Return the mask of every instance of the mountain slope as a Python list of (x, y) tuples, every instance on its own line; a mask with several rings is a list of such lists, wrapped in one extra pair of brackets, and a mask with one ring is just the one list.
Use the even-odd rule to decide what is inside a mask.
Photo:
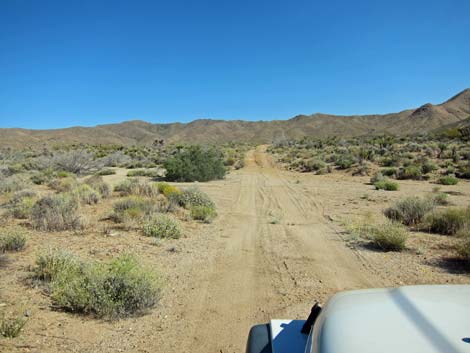
[(75, 127), (51, 130), (5, 129), (0, 129), (0, 136), (1, 146), (23, 147), (62, 143), (119, 144), (129, 145), (136, 144), (150, 144), (156, 139), (162, 139), (167, 142), (214, 143), (234, 141), (257, 143), (269, 143), (275, 139), (282, 138), (297, 138), (305, 136), (354, 136), (370, 134), (409, 134), (430, 132), (445, 126), (458, 125), (460, 121), (467, 119), (470, 115), (470, 89), (466, 89), (442, 104), (435, 105), (428, 103), (418, 108), (395, 113), (380, 115), (365, 115), (341, 116), (322, 114), (300, 115), (288, 120), (262, 121), (255, 122), (238, 120), (232, 121), (201, 119), (189, 123), (155, 124), (136, 120), (116, 124), (100, 125), (93, 127)]

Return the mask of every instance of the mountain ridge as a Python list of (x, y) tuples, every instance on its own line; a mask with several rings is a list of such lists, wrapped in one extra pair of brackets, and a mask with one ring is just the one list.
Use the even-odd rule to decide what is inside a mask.
[(299, 114), (287, 120), (255, 121), (207, 119), (199, 119), (186, 123), (151, 123), (141, 120), (133, 120), (110, 124), (102, 124), (91, 127), (78, 126), (58, 129), (38, 130), (19, 128), (0, 128), (1, 147), (20, 147), (67, 143), (111, 144), (131, 145), (136, 144), (151, 144), (156, 140), (163, 140), (167, 142), (212, 143), (230, 142), (269, 143), (278, 138), (299, 138), (305, 136), (314, 136), (318, 137), (335, 136), (347, 137), (361, 135), (386, 133), (400, 135), (432, 132), (442, 127), (457, 125), (470, 117), (470, 89), (467, 88), (440, 104), (426, 103), (415, 109), (407, 109), (396, 113), (359, 115), (337, 115), (318, 113), (309, 115)]

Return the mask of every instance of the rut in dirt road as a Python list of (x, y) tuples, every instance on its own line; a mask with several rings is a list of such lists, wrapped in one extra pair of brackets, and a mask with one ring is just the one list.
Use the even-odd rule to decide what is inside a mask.
[(248, 153), (245, 168), (238, 173), (239, 181), (231, 209), (221, 213), (220, 223), (224, 226), (220, 249), (204, 281), (204, 285), (191, 295), (186, 321), (193, 321), (192, 329), (183, 348), (183, 352), (243, 352), (249, 328), (254, 324), (267, 321), (275, 317), (303, 317), (307, 314), (314, 300), (324, 300), (336, 291), (376, 286), (378, 282), (352, 252), (341, 243), (336, 233), (323, 217), (321, 206), (301, 193), (300, 189), (280, 171), (273, 168), (263, 148)]

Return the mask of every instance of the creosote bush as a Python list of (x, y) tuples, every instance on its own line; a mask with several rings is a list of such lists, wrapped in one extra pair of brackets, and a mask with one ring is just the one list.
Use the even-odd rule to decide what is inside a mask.
[(381, 249), (385, 251), (402, 251), (405, 247), (406, 241), (408, 237), (408, 232), (406, 228), (402, 225), (398, 223), (394, 222), (388, 222), (383, 224), (371, 226), (369, 235), (372, 243)]
[(214, 208), (213, 207), (203, 206), (192, 206), (190, 209), (190, 215), (192, 219), (201, 221), (205, 223), (211, 223), (214, 218), (215, 218), (217, 214)]
[(399, 189), (398, 183), (395, 182), (388, 179), (384, 179), (374, 183), (375, 188), (378, 190), (395, 191)]
[(429, 212), (434, 209), (434, 204), (432, 200), (426, 199), (422, 199), (418, 197), (409, 197), (402, 200), (397, 201), (390, 207), (385, 210), (384, 213), (386, 217), (394, 221), (397, 221), (409, 226), (418, 224), (424, 219), (425, 215)]
[(444, 176), (439, 178), (437, 181), (439, 184), (446, 185), (455, 185), (458, 183), (458, 179), (454, 176), (450, 175), (446, 176)]
[(23, 250), (26, 245), (27, 239), (26, 233), (20, 229), (5, 230), (0, 230), (0, 253), (10, 251), (19, 251)]
[(455, 235), (458, 231), (470, 224), (470, 208), (449, 208), (449, 209), (438, 211), (431, 214), (426, 218), (426, 222), (430, 230), (430, 231), (441, 234), (450, 235)]
[(84, 261), (69, 253), (51, 249), (48, 253), (43, 254), (38, 257), (34, 271), (35, 276), (38, 280), (42, 280), (48, 286), (53, 303), (64, 310), (74, 312), (93, 315), (98, 318), (115, 319), (144, 313), (158, 302), (161, 286), (157, 274), (139, 264), (133, 255), (122, 255), (108, 263)]
[(79, 203), (76, 197), (69, 193), (60, 193), (58, 194), (45, 196), (37, 201), (33, 207), (31, 213), (31, 221), (34, 228), (43, 231), (54, 231), (73, 230), (80, 229), (82, 225), (78, 212), (79, 210)]
[(191, 188), (184, 189), (179, 196), (178, 199), (179, 204), (183, 207), (189, 209), (193, 206), (204, 206), (216, 209), (215, 208), (215, 205), (208, 195), (196, 187), (189, 187)]
[(157, 214), (144, 224), (143, 229), (143, 233), (147, 236), (159, 238), (172, 238), (176, 239), (181, 237), (181, 228), (178, 221), (172, 217), (162, 214)]

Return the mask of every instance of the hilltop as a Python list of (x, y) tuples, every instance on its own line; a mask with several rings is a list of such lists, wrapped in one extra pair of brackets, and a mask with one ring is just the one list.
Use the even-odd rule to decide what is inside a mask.
[(60, 143), (121, 144), (125, 145), (150, 144), (157, 140), (169, 142), (214, 143), (234, 141), (256, 143), (269, 143), (278, 138), (299, 138), (305, 136), (315, 136), (319, 137), (372, 135), (387, 133), (399, 135), (430, 132), (443, 127), (467, 125), (470, 114), (470, 89), (466, 89), (445, 102), (435, 105), (428, 103), (414, 109), (410, 109), (395, 113), (376, 115), (363, 115), (341, 116), (317, 113), (312, 115), (299, 115), (288, 120), (260, 121), (256, 122), (236, 120), (232, 121), (203, 119), (185, 123), (155, 124), (137, 120), (91, 127), (74, 127), (50, 130), (35, 130), (15, 128), (0, 129), (0, 138), (3, 146), (21, 147), (26, 146), (36, 146)]

